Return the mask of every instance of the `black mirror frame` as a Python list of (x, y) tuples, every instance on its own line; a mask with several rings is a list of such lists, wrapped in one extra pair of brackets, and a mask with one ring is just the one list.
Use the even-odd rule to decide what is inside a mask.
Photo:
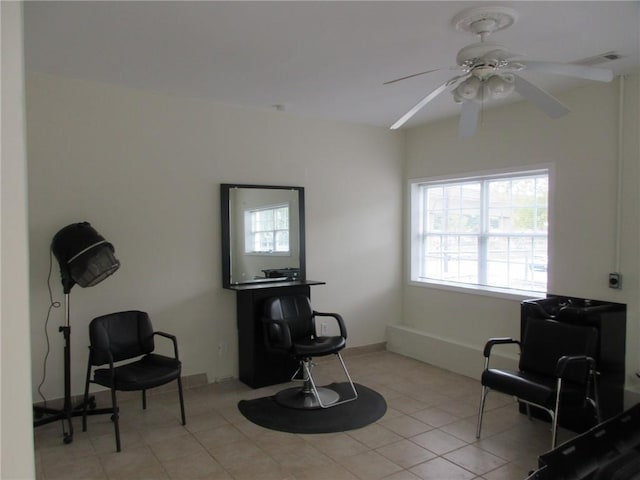
[(299, 230), (299, 264), (300, 274), (297, 281), (306, 282), (305, 231), (305, 216), (304, 187), (263, 185), (247, 184), (228, 184), (224, 183), (220, 185), (221, 202), (222, 262), (222, 282), (223, 288), (232, 289), (236, 286), (243, 285), (257, 284), (263, 282), (244, 282), (241, 284), (231, 284), (231, 245), (229, 191), (234, 188), (266, 189), (293, 190), (298, 192)]

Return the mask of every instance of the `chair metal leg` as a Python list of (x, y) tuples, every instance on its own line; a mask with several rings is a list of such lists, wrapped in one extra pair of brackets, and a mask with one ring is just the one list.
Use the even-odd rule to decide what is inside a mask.
[(599, 391), (598, 387), (597, 378), (599, 374), (598, 372), (593, 372), (593, 379), (594, 401), (594, 406), (596, 414), (596, 417), (598, 424), (603, 421), (600, 406)]
[(559, 415), (560, 401), (561, 395), (562, 379), (558, 377), (557, 383), (556, 400), (555, 407), (554, 411), (552, 415), (552, 443), (551, 448), (554, 449), (556, 445), (557, 441), (558, 419)]
[(344, 403), (355, 400), (358, 398), (358, 394), (354, 384), (346, 367), (342, 357), (340, 353), (336, 351), (336, 354), (342, 367), (347, 379), (348, 379), (351, 389), (353, 393), (353, 397), (351, 398), (346, 399), (339, 403)]
[(181, 378), (179, 375), (177, 379), (180, 405), (181, 415), (182, 425), (186, 425), (186, 420), (184, 404), (183, 390), (182, 385)]
[(142, 390), (142, 406), (143, 410), (146, 410), (147, 406), (146, 395), (146, 390)]
[(324, 403), (322, 400), (322, 395), (318, 392), (318, 388), (316, 386), (311, 373), (311, 369), (308, 364), (309, 362), (302, 363), (304, 368), (314, 394), (318, 401), (319, 406), (324, 409), (332, 407), (356, 400), (358, 397), (357, 391), (349, 375), (343, 360), (339, 352), (335, 352), (338, 358), (345, 374), (348, 380), (353, 393), (353, 396), (340, 401), (334, 401), (328, 404)]
[(488, 388), (483, 384), (481, 394), (481, 399), (479, 409), (477, 427), (476, 434), (476, 438), (479, 439), (481, 434), (481, 430), (484, 410), (486, 397), (488, 393)]
[(90, 376), (91, 374), (91, 364), (89, 363), (88, 365), (86, 378), (84, 396), (83, 403), (82, 424), (83, 432), (87, 432), (87, 409), (89, 401)]
[(111, 388), (112, 407), (113, 409), (112, 420), (114, 423), (114, 427), (116, 443), (116, 448), (117, 452), (121, 452), (121, 446), (119, 424), (119, 409), (117, 403), (116, 390), (113, 388)]

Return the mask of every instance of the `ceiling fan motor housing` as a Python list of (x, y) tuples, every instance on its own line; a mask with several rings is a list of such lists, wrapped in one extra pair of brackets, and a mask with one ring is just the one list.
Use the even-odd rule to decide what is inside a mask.
[(514, 56), (514, 54), (508, 51), (504, 45), (494, 42), (479, 42), (463, 47), (458, 53), (456, 57), (456, 61), (459, 66), (470, 68), (480, 60), (488, 61), (490, 63), (498, 63)]

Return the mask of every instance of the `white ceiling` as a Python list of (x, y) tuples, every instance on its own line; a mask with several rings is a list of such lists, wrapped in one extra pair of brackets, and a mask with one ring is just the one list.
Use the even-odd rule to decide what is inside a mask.
[[(405, 1), (194, 2), (181, 1), (99, 2), (24, 2), (26, 69), (179, 95), (207, 98), (219, 102), (253, 108), (272, 108), (282, 104), (286, 111), (300, 115), (387, 127), (442, 82), (456, 73), (445, 70), (383, 87), (384, 81), (433, 68), (454, 66), (457, 50), (478, 40), (472, 34), (456, 30), (450, 23), (455, 14), (468, 7), (495, 4), (512, 7), (519, 15), (514, 25), (489, 37), (531, 60), (572, 62), (613, 50), (624, 57), (604, 65), (619, 74), (637, 71), (640, 61), (640, 2), (582, 1), (556, 2), (441, 2)], [(412, 126), (460, 112), (449, 94), (443, 94), (406, 125)], [(522, 75), (553, 93), (574, 85), (566, 78), (526, 73)]]

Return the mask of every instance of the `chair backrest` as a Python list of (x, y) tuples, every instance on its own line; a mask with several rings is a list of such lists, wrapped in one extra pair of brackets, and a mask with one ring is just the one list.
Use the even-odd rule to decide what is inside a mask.
[[(557, 362), (560, 357), (567, 355), (573, 355), (577, 356), (584, 355), (592, 357), (597, 361), (598, 331), (595, 327), (568, 324), (550, 319), (530, 318), (527, 322), (522, 343), (522, 351), (519, 364), (520, 371), (536, 373), (547, 376), (554, 376)], [(586, 372), (583, 370), (576, 373), (570, 380), (578, 382), (584, 382)]]
[[(289, 330), (289, 335), (292, 342), (315, 335), (315, 328), (313, 311), (308, 297), (304, 295), (286, 295), (268, 298), (265, 302), (264, 307), (264, 316), (266, 320), (277, 320), (283, 322)], [(281, 326), (275, 323), (267, 323), (267, 327), (266, 334), (268, 343), (273, 347), (291, 348), (291, 345), (286, 345), (286, 335), (282, 330)]]
[(91, 347), (91, 364), (96, 365), (102, 365), (109, 362), (107, 351), (110, 351), (114, 362), (125, 360), (150, 353), (154, 350), (154, 334), (152, 325), (147, 313), (140, 311), (124, 311), (97, 317), (91, 321), (89, 327), (89, 334)]

